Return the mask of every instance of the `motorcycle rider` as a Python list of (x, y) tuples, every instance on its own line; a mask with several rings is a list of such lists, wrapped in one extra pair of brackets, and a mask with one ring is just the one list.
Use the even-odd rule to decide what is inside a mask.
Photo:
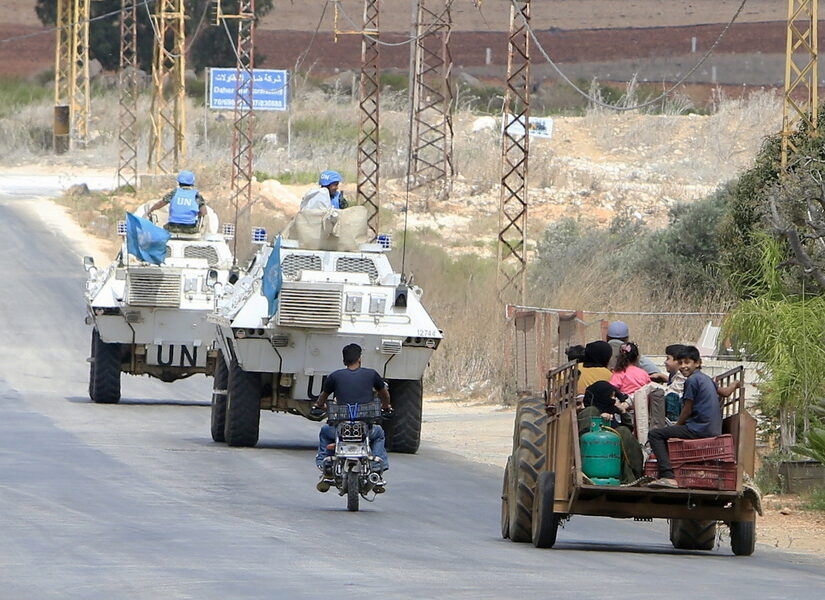
[[(391, 411), (390, 397), (386, 384), (375, 370), (361, 366), (362, 348), (356, 344), (349, 344), (343, 348), (342, 355), (345, 368), (333, 372), (326, 378), (322, 391), (312, 409), (317, 412), (325, 410), (329, 396), (334, 394), (336, 403), (344, 404), (365, 404), (373, 401), (375, 394), (380, 398), (382, 411)], [(329, 424), (323, 424), (319, 434), (319, 446), (315, 464), (322, 470), (321, 478), (316, 487), (319, 491), (326, 492), (334, 482), (332, 471), (332, 459), (337, 430)], [(368, 433), (372, 455), (371, 459), (373, 470), (380, 475), (388, 468), (388, 459), (385, 447), (385, 432), (379, 424), (372, 424)], [(384, 491), (385, 482), (382, 478), (374, 487), (377, 494)]]
[(195, 176), (191, 171), (182, 170), (177, 177), (178, 187), (167, 194), (147, 211), (147, 218), (152, 212), (169, 204), (169, 215), (168, 222), (165, 228), (171, 232), (186, 233), (192, 233), (197, 231), (199, 218), (207, 214), (205, 200), (200, 193), (194, 186), (195, 182)]

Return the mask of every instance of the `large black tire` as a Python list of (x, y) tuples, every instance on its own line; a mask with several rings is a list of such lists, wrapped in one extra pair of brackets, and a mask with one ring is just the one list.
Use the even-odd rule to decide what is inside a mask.
[(532, 541), (534, 546), (538, 548), (552, 548), (556, 541), (561, 515), (554, 512), (554, 499), (555, 473), (544, 471), (538, 477), (533, 505), (532, 526)]
[(421, 380), (390, 380), (388, 384), (394, 413), (391, 419), (386, 424), (386, 445), (388, 450), (393, 452), (414, 454), (419, 450), (422, 419), (423, 395), (423, 386)]
[(101, 340), (98, 332), (94, 328), (93, 333), (94, 349), (93, 353), (94, 359), (90, 372), (92, 379), (90, 384), (91, 398), (95, 403), (111, 404), (118, 403), (121, 397), (121, 348), (119, 343), (106, 343)]
[(546, 460), (544, 449), (546, 438), (546, 410), (543, 400), (539, 398), (531, 398), (520, 401), (518, 407), (515, 437), (518, 444), (512, 455), (512, 459), (508, 500), (510, 532), (510, 539), (514, 542), (532, 542), (532, 519), (534, 495), (539, 474), (544, 468)]
[(674, 548), (685, 550), (712, 550), (716, 544), (717, 521), (705, 521), (689, 519), (670, 519), (670, 540)]
[(91, 339), (90, 357), (89, 360), (90, 369), (88, 385), (88, 393), (90, 400), (94, 401), (94, 395), (95, 361), (95, 355), (97, 340), (99, 336), (97, 329), (93, 328)]
[(347, 479), (347, 510), (352, 512), (359, 511), (360, 489), (359, 474), (351, 469), (346, 475)]
[(501, 534), (503, 539), (509, 539), (510, 532), (509, 531), (510, 526), (509, 521), (509, 489), (511, 465), (512, 457), (508, 457), (504, 471), (501, 500)]
[(213, 441), (218, 442), (225, 442), (225, 429), (227, 405), (228, 385), (228, 368), (221, 352), (217, 355), (213, 383), (213, 390), (211, 404), (211, 433)]
[(227, 444), (236, 447), (251, 447), (256, 445), (259, 435), (261, 386), (259, 373), (244, 371), (234, 359), (229, 367), (228, 391), (225, 422), (224, 437)]
[(749, 521), (735, 521), (730, 523), (730, 532), (731, 548), (734, 555), (739, 556), (748, 556), (752, 555), (755, 549), (756, 533), (755, 520)]

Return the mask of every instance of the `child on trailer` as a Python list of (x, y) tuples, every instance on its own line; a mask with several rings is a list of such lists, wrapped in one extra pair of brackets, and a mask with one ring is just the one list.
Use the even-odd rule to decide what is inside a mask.
[(641, 368), (638, 365), (640, 355), (638, 347), (635, 343), (630, 342), (626, 342), (621, 345), (612, 377), (609, 382), (625, 394), (632, 394), (640, 388), (650, 383), (651, 379), (649, 374)]

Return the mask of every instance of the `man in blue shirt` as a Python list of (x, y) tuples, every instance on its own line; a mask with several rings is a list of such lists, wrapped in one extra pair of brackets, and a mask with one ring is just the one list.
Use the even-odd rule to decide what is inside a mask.
[[(326, 409), (327, 399), (333, 394), (337, 403), (344, 404), (362, 404), (372, 402), (376, 394), (381, 401), (382, 410), (391, 410), (390, 397), (386, 384), (375, 370), (361, 367), (362, 348), (356, 344), (349, 344), (343, 348), (342, 352), (345, 368), (331, 373), (325, 380), (322, 392), (313, 407), (314, 411)], [(320, 430), (318, 452), (316, 456), (316, 465), (324, 472), (316, 488), (323, 492), (327, 491), (332, 483), (331, 461), (327, 459), (334, 454), (334, 448), (336, 429), (330, 425), (325, 423)], [(379, 424), (373, 424), (369, 431), (370, 446), (375, 460), (374, 469), (380, 473), (388, 468), (388, 458), (385, 446), (385, 432)], [(384, 492), (384, 483), (383, 478), (375, 487), (376, 493)]]
[(711, 378), (701, 372), (701, 359), (698, 349), (693, 346), (684, 346), (675, 357), (679, 365), (679, 372), (686, 377), (683, 393), (683, 406), (676, 425), (651, 430), (648, 435), (648, 441), (658, 463), (658, 479), (650, 483), (650, 487), (677, 488), (679, 483), (675, 480), (668, 452), (667, 440), (671, 438), (690, 439), (714, 437), (722, 434), (722, 420), (721, 409), (717, 387)]
[(149, 209), (146, 216), (168, 204), (169, 208), (169, 217), (166, 229), (172, 232), (187, 233), (196, 232), (198, 227), (198, 219), (207, 214), (204, 198), (194, 186), (195, 182), (195, 176), (191, 171), (183, 170), (177, 176), (178, 188), (169, 192)]

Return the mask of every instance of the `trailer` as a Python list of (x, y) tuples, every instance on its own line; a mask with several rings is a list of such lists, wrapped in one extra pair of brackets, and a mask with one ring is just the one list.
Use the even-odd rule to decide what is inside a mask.
[[(585, 515), (635, 519), (644, 521), (660, 518), (668, 519), (670, 524), (670, 540), (675, 548), (689, 550), (711, 550), (715, 546), (717, 527), (723, 523), (729, 527), (732, 553), (736, 555), (752, 555), (755, 546), (757, 513), (762, 514), (759, 494), (752, 482), (755, 465), (756, 421), (746, 408), (744, 385), (740, 385), (730, 397), (721, 401), (723, 433), (732, 435), (735, 454), (735, 475), (731, 471), (728, 489), (701, 489), (709, 486), (669, 489), (650, 488), (646, 485), (653, 477), (647, 477), (626, 486), (594, 485), (583, 473), (576, 405), (578, 369), (574, 361), (549, 371), (544, 396), (522, 399), (517, 406), (512, 452), (505, 467), (501, 508), (501, 531), (504, 538), (516, 542), (531, 542), (538, 548), (552, 548), (556, 542), (559, 526), (574, 515)], [(744, 381), (744, 369), (740, 366), (715, 377), (720, 386)]]

